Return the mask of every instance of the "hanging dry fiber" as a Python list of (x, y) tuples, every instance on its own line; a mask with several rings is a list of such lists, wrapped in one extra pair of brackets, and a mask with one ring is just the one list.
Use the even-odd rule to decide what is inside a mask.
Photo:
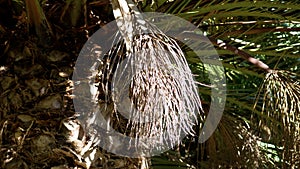
[(197, 121), (198, 116), (202, 114), (202, 109), (198, 92), (197, 87), (194, 82), (193, 76), (189, 68), (182, 51), (175, 40), (167, 36), (155, 26), (143, 19), (141, 14), (135, 9), (132, 3), (128, 4), (123, 0), (112, 0), (114, 13), (121, 36), (115, 40), (121, 42), (114, 46), (103, 61), (102, 67), (99, 68), (99, 87), (98, 100), (100, 104), (104, 109), (109, 110), (109, 105), (113, 105), (112, 113), (105, 112), (104, 114), (109, 114), (109, 118), (116, 118), (111, 120), (111, 123), (124, 124), (121, 119), (127, 119), (125, 128), (119, 130), (134, 138), (159, 136), (162, 145), (168, 143), (170, 147), (179, 143), (182, 134), (193, 134), (193, 127)]

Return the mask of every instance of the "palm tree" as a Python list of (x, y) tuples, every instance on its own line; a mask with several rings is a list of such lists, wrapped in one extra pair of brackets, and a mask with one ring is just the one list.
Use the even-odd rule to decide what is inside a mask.
[[(0, 92), (1, 107), (0, 147), (1, 167), (6, 168), (27, 167), (42, 167), (46, 162), (48, 167), (58, 166), (65, 163), (70, 166), (81, 166), (85, 168), (101, 167), (106, 168), (245, 168), (291, 168), (299, 166), (299, 114), (300, 110), (299, 101), (300, 96), (299, 81), (299, 36), (300, 24), (299, 1), (290, 2), (273, 0), (259, 1), (223, 1), (168, 0), (136, 1), (135, 4), (141, 12), (163, 12), (184, 18), (201, 29), (214, 45), (219, 55), (226, 72), (227, 86), (227, 100), (222, 119), (212, 137), (204, 143), (198, 143), (198, 136), (187, 136), (180, 145), (160, 155), (146, 159), (139, 159), (119, 157), (97, 147), (97, 138), (87, 133), (83, 134), (77, 121), (72, 118), (60, 119), (62, 126), (65, 126), (68, 142), (54, 141), (50, 138), (57, 139), (61, 136), (49, 128), (43, 126), (39, 115), (35, 115), (37, 123), (26, 122), (27, 116), (19, 116), (18, 112), (34, 112), (29, 103), (42, 100), (44, 107), (49, 101), (57, 100), (59, 95), (38, 96), (40, 88), (35, 87), (46, 83), (40, 79), (31, 81), (29, 78), (40, 76), (28, 70), (35, 72), (49, 72), (38, 65), (39, 59), (44, 60), (48, 63), (57, 65), (74, 62), (74, 58), (68, 57), (61, 53), (52, 51), (65, 51), (78, 54), (86, 40), (98, 29), (114, 19), (113, 11), (109, 0), (94, 0), (40, 1), (2, 0), (0, 4), (3, 9), (13, 8), (12, 12), (5, 13), (6, 19), (0, 21), (1, 42), (0, 69), (1, 81)], [(208, 113), (211, 97), (210, 81), (208, 77), (209, 65), (203, 63), (193, 51), (183, 44), (176, 42), (181, 47), (177, 51), (182, 51), (195, 78), (199, 83), (198, 89), (204, 113)], [(41, 155), (47, 161), (39, 160), (44, 164), (39, 165), (38, 161), (32, 162), (29, 154), (34, 154), (36, 145), (43, 138), (48, 138), (50, 144), (58, 143), (54, 149), (42, 149), (51, 152), (49, 156)], [(26, 84), (31, 87), (21, 92), (16, 88), (10, 89), (17, 81), (28, 77)], [(118, 130), (134, 135), (136, 131), (127, 129), (123, 119), (119, 119)], [(123, 45), (122, 52), (127, 53), (130, 40)], [(204, 123), (200, 123), (192, 128), (198, 133)], [(55, 77), (55, 70), (52, 65), (53, 72), (46, 77), (51, 78)], [(23, 67), (19, 66), (17, 60), (26, 61)], [(50, 134), (41, 133), (39, 128), (46, 129)], [(51, 80), (51, 84), (60, 80), (60, 76)], [(138, 102), (141, 96), (133, 96)], [(59, 154), (60, 158), (54, 158), (53, 154)], [(24, 88), (25, 82), (18, 85)], [(132, 90), (145, 90), (141, 87)], [(62, 91), (72, 97), (70, 92)], [(34, 135), (39, 135), (38, 139), (34, 139)], [(38, 47), (39, 42), (45, 43)], [(15, 121), (21, 118), (21, 123)], [(136, 130), (141, 128), (136, 124)], [(24, 138), (19, 140), (10, 138)], [(46, 52), (46, 56), (41, 55)]]

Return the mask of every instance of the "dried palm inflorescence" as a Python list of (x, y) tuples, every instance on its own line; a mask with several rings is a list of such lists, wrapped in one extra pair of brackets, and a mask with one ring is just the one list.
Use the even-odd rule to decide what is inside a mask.
[(276, 143), (276, 145), (280, 145), (282, 149), (279, 153), (284, 162), (282, 163), (284, 168), (292, 168), (299, 165), (300, 153), (299, 154), (300, 146), (299, 142), (300, 140), (300, 103), (299, 105), (300, 97), (300, 88), (299, 75), (290, 72), (285, 70), (276, 70), (269, 68), (269, 66), (255, 58), (250, 55), (244, 51), (225, 43), (217, 43), (216, 40), (211, 39), (213, 43), (227, 50), (229, 50), (240, 56), (244, 59), (253, 64), (262, 70), (266, 71), (267, 73), (263, 83), (257, 96), (257, 99), (254, 108), (257, 108), (258, 103), (262, 103), (261, 113), (259, 117), (259, 129), (263, 129), (266, 130), (268, 135), (272, 135), (271, 137), (271, 141)]
[(289, 163), (288, 166), (292, 166), (299, 165), (299, 152), (300, 144), (299, 146), (300, 136), (300, 83), (298, 79), (297, 80), (297, 75), (287, 71), (279, 70), (281, 71), (273, 70), (267, 74), (262, 86), (261, 87), (260, 92), (263, 92), (263, 103), (262, 112), (267, 118), (260, 119), (260, 125), (268, 126), (272, 132), (272, 137), (279, 141), (279, 145), (283, 145), (283, 159)]
[[(277, 120), (282, 122), (283, 125), (288, 127), (287, 129), (288, 131), (295, 130), (289, 123), (293, 123), (300, 119), (300, 86), (299, 81), (296, 80), (297, 75), (287, 71), (272, 71), (267, 74), (261, 89), (262, 90), (264, 89), (263, 99), (263, 103), (262, 112), (265, 112), (268, 117), (272, 117)], [(299, 130), (299, 124), (296, 124)], [(274, 125), (278, 127), (278, 123)]]
[[(156, 142), (149, 146), (165, 145), (171, 147), (180, 142), (181, 137), (185, 134), (192, 134), (195, 123), (202, 110), (200, 99), (198, 95), (197, 87), (194, 82), (192, 74), (186, 61), (184, 54), (175, 40), (167, 36), (155, 26), (142, 18), (142, 15), (135, 9), (133, 4), (128, 5), (126, 1), (120, 0), (112, 0), (114, 12), (121, 35), (116, 35), (115, 41), (120, 42), (111, 49), (102, 61), (102, 65), (99, 69), (98, 80), (99, 85), (98, 90), (97, 97), (102, 113), (109, 119), (111, 123), (119, 124), (119, 131), (122, 131), (132, 138), (135, 138), (135, 145), (139, 145), (139, 138), (149, 138), (156, 137)], [(127, 123), (123, 123), (124, 119), (123, 117), (127, 118)]]

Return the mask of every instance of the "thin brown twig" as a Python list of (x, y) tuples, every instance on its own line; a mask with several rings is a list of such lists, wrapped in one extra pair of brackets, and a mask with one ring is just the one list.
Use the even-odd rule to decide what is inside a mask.
[(213, 38), (209, 38), (212, 43), (216, 46), (217, 46), (226, 50), (228, 50), (238, 55), (249, 62), (262, 69), (266, 71), (267, 72), (271, 72), (271, 70), (268, 65), (259, 60), (255, 58), (251, 55), (244, 51), (239, 49), (236, 47), (228, 44), (224, 42), (217, 42), (217, 40)]
[[(216, 39), (212, 37), (208, 37), (209, 40), (213, 45), (230, 51), (244, 59), (253, 64), (257, 67), (267, 72), (272, 72), (273, 70), (269, 68), (269, 66), (263, 62), (255, 58), (251, 55), (244, 51), (239, 49), (236, 47), (231, 45), (224, 42), (218, 42), (217, 39)], [(181, 37), (189, 38), (191, 39), (198, 40), (200, 39), (204, 41), (209, 41), (206, 39), (208, 38), (203, 35), (198, 35), (194, 33), (191, 33), (185, 32), (178, 35), (176, 36)]]
[(20, 144), (21, 145), (17, 148), (20, 150), (22, 149), (24, 141), (25, 141), (25, 139), (29, 133), (29, 132), (31, 129), (34, 123), (34, 121), (31, 121), (31, 123), (29, 127), (27, 128), (26, 132), (22, 138)]

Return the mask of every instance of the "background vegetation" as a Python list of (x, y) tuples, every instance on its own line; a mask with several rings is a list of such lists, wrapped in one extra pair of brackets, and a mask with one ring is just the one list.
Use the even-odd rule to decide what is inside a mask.
[[(121, 157), (105, 152), (92, 143), (74, 116), (74, 109), (72, 103), (72, 83), (71, 79), (76, 58), (87, 39), (97, 30), (114, 19), (110, 2), (105, 0), (0, 0), (0, 163), (2, 168), (51, 168), (55, 169), (66, 168), (188, 168), (295, 168), (300, 166), (300, 135), (299, 131), (300, 119), (300, 84), (299, 80), (300, 68), (300, 1), (263, 0), (265, 1), (215, 0), (140, 0), (136, 2), (140, 10), (145, 12), (154, 11), (168, 13), (184, 18), (202, 30), (215, 46), (226, 71), (227, 85), (227, 102), (221, 122), (212, 137), (206, 143), (198, 144), (197, 137), (187, 136), (180, 146), (161, 155), (146, 159), (133, 159)], [(190, 50), (185, 48), (186, 58), (198, 82), (209, 85), (210, 82), (203, 64)], [(199, 89), (204, 109), (207, 113), (210, 105), (210, 88), (200, 85)], [(270, 68), (264, 67), (256, 62), (250, 63), (253, 57), (263, 62)], [(195, 130), (199, 130), (196, 125)]]

